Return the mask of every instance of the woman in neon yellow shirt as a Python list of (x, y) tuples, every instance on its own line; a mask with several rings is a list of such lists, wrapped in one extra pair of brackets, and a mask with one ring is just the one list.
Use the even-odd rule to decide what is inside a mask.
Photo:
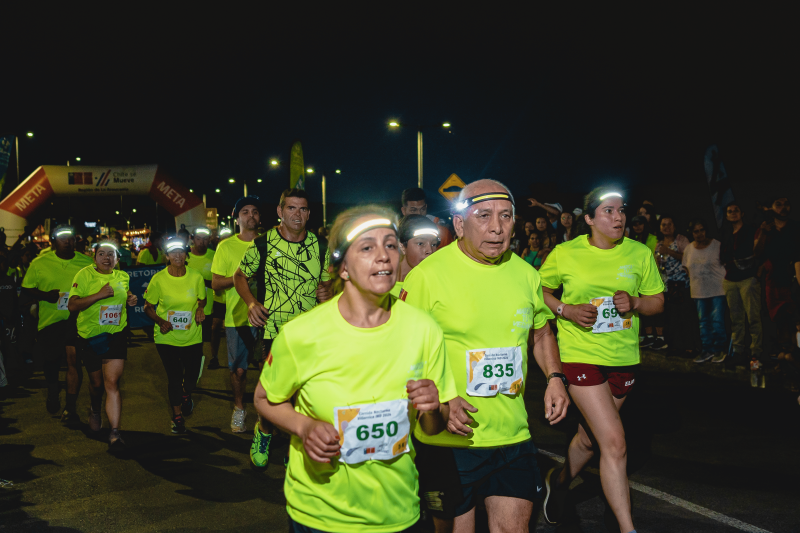
[[(599, 444), (601, 482), (606, 497), (623, 533), (633, 531), (627, 474), (625, 434), (618, 412), (634, 383), (636, 367), (640, 363), (638, 337), (640, 315), (652, 315), (662, 312), (664, 287), (652, 252), (644, 245), (624, 236), (626, 218), (622, 194), (603, 188), (592, 191), (586, 198), (583, 219), (590, 233), (556, 246), (539, 271), (547, 305), (558, 317), (558, 341), (563, 371), (571, 387), (570, 392), (583, 417), (578, 432), (571, 442), (565, 466), (559, 471), (552, 469), (545, 477), (547, 492), (544, 507), (545, 518), (551, 523), (559, 523), (569, 485), (594, 454), (593, 441)], [(564, 288), (561, 301), (552, 294), (562, 283)]]
[(129, 275), (123, 271), (115, 270), (120, 254), (115, 244), (110, 241), (100, 241), (96, 247), (95, 264), (81, 269), (74, 277), (68, 305), (69, 312), (78, 312), (77, 325), (81, 345), (79, 349), (80, 358), (89, 374), (91, 387), (91, 409), (89, 419), (90, 428), (94, 431), (101, 429), (100, 407), (103, 391), (107, 393), (106, 412), (111, 427), (109, 442), (111, 447), (118, 448), (126, 445), (119, 432), (121, 412), (121, 397), (118, 385), (127, 359), (127, 349), (125, 329), (127, 325), (127, 306), (136, 306), (137, 298), (129, 289)]
[(203, 277), (197, 270), (186, 267), (187, 245), (179, 235), (167, 239), (164, 247), (169, 262), (168, 267), (154, 275), (145, 292), (145, 312), (154, 322), (154, 341), (168, 377), (168, 394), (172, 410), (172, 434), (185, 434), (185, 418), (192, 414), (194, 407), (191, 393), (198, 380), (202, 366), (202, 331), (201, 324), (205, 319), (204, 307), (206, 302), (206, 291)]
[(437, 225), (425, 216), (412, 214), (404, 217), (399, 221), (398, 233), (399, 245), (403, 258), (399, 265), (397, 280), (390, 293), (397, 298), (399, 298), (403, 283), (409, 272), (431, 254), (436, 251), (441, 241)]
[[(418, 423), (426, 433), (435, 434), (445, 429), (446, 402), (458, 395), (446, 360), (442, 329), (425, 313), (390, 296), (399, 268), (398, 242), (392, 213), (377, 205), (350, 209), (339, 216), (333, 226), (330, 241), (335, 297), (287, 323), (275, 339), (253, 398), (261, 416), (293, 435), (284, 491), (292, 531), (399, 532), (414, 527), (419, 519), (418, 480), (410, 434)], [(296, 408), (289, 402), (296, 394)]]

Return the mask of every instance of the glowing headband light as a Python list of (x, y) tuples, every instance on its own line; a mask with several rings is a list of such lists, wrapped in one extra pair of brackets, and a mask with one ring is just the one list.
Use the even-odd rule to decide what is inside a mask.
[(413, 234), (413, 237), (417, 237), (423, 235), (429, 235), (439, 237), (439, 234), (437, 230), (429, 228), (424, 228), (416, 230)]
[(167, 253), (169, 253), (173, 251), (185, 251), (185, 245), (181, 242), (173, 242), (167, 244), (166, 249)]
[(99, 250), (100, 247), (104, 247), (104, 246), (112, 248), (116, 253), (119, 253), (119, 251), (117, 247), (113, 244), (109, 242), (102, 242), (104, 243), (99, 243), (97, 246)]
[(210, 235), (211, 231), (206, 228), (198, 228), (195, 230), (195, 234), (201, 234)]
[(219, 232), (220, 236), (232, 233), (232, 230), (228, 228), (224, 228)]
[(488, 194), (483, 194), (467, 198), (455, 204), (456, 211), (460, 212), (477, 203), (494, 200), (509, 200), (514, 206), (514, 202), (510, 194), (504, 193), (490, 193)]
[(609, 192), (599, 197), (599, 200), (602, 201), (609, 197), (617, 197), (622, 198), (621, 194), (617, 192)]
[(369, 220), (359, 225), (350, 232), (348, 234), (345, 242), (341, 244), (339, 249), (334, 250), (331, 255), (333, 264), (337, 264), (342, 261), (347, 250), (351, 243), (360, 235), (369, 230), (377, 228), (389, 228), (397, 231), (395, 226), (389, 219), (383, 218)]
[(71, 229), (62, 229), (55, 234), (56, 239), (57, 238), (63, 235), (73, 235), (73, 230)]

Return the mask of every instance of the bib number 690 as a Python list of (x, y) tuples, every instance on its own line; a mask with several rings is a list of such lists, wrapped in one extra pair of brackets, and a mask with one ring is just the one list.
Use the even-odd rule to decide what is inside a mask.
[[(362, 425), (357, 428), (356, 433), (358, 439), (365, 442), (370, 436), (368, 425)], [(372, 425), (372, 438), (378, 439), (384, 436), (384, 423), (377, 423)], [(398, 431), (398, 424), (391, 420), (386, 426), (385, 431), (388, 436), (392, 437), (396, 435)]]
[(602, 314), (603, 318), (607, 319), (612, 318), (619, 316), (618, 312), (615, 307), (610, 309), (606, 308), (602, 310)]

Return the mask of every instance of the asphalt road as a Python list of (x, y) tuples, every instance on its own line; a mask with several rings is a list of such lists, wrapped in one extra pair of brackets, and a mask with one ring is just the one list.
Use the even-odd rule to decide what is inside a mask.
[[(122, 384), (123, 398), (122, 432), (129, 445), (125, 453), (114, 456), (107, 451), (108, 426), (104, 416), (104, 430), (94, 436), (86, 425), (70, 430), (45, 411), (44, 378), (38, 373), (7, 390), (8, 399), (0, 403), (0, 478), (12, 481), (13, 487), (0, 488), (0, 531), (28, 532), (275, 531), (287, 531), (282, 488), (284, 443), (274, 446), (267, 471), (251, 470), (248, 453), (252, 433), (234, 436), (229, 429), (232, 402), (227, 370), (205, 371), (195, 394), (196, 413), (187, 421), (188, 435), (171, 436), (165, 374), (153, 344), (138, 336), (138, 345), (130, 349)], [(687, 372), (654, 365), (642, 372), (623, 412), (628, 441), (634, 520), (639, 532), (671, 532), (800, 531), (800, 411), (795, 396), (780, 388), (752, 389), (739, 377)], [(591, 469), (575, 481), (571, 495), (571, 520), (558, 528), (544, 524), (540, 514), (531, 521), (531, 532), (605, 531), (604, 508), (597, 472)], [(575, 414), (554, 428), (542, 423), (544, 379), (537, 374), (529, 382), (527, 399), (535, 441), (542, 451), (539, 462), (544, 472), (563, 455), (578, 422)], [(88, 406), (88, 392), (84, 385), (78, 406)], [(251, 407), (246, 420), (251, 429), (256, 415)], [(247, 390), (253, 391), (257, 374), (253, 370)], [(81, 408), (81, 418), (86, 422), (86, 407)]]

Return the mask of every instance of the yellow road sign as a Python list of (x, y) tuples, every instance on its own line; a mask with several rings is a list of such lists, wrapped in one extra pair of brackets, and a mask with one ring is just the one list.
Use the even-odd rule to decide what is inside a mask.
[(437, 191), (447, 199), (451, 200), (455, 199), (458, 195), (460, 191), (446, 190), (455, 187), (459, 189), (463, 189), (466, 185), (457, 175), (458, 174), (452, 173)]

